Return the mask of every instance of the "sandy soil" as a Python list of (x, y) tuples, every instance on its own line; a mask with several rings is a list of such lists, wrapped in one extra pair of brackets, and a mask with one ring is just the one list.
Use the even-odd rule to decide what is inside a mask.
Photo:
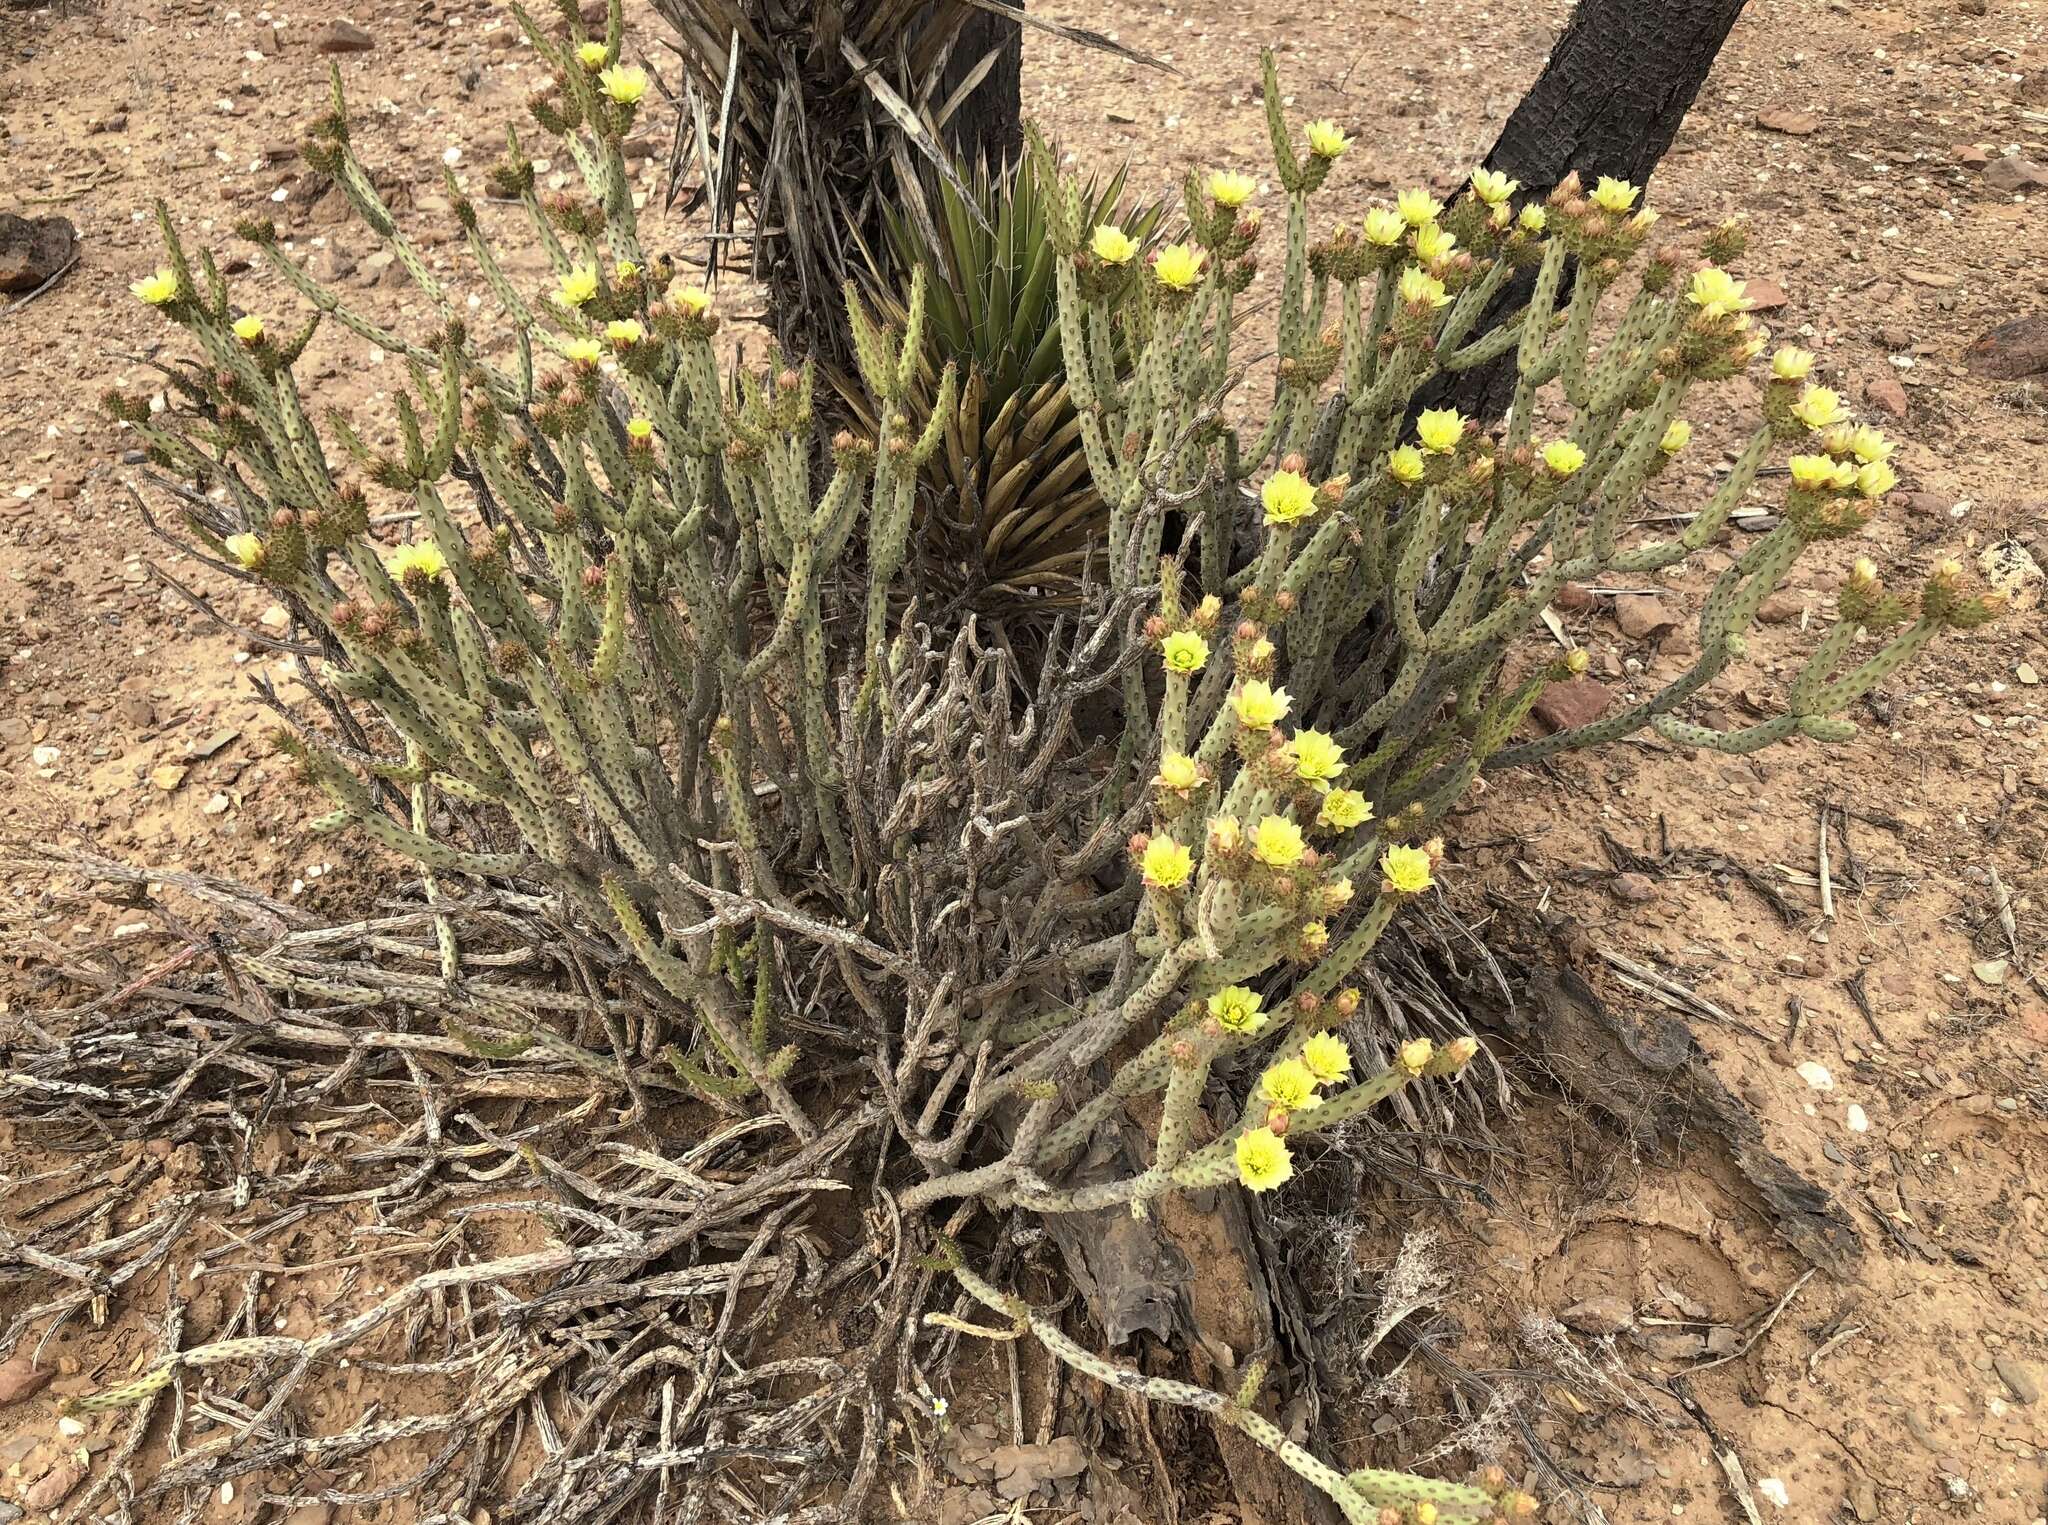
[[(1712, 1146), (1639, 1152), (1575, 1109), (1535, 1103), (1481, 1206), (1437, 1224), (1458, 1272), (1459, 1360), (1498, 1373), (1541, 1364), (1520, 1326), (1557, 1317), (1610, 1386), (1537, 1384), (1538, 1432), (1612, 1521), (1745, 1519), (1717, 1451), (1737, 1453), (1762, 1520), (2035, 1522), (2048, 1515), (2048, 1129), (2043, 692), (2048, 650), (2038, 609), (1939, 652), (1891, 686), (1847, 747), (1795, 743), (1751, 758), (1696, 757), (1640, 741), (1499, 780), (1460, 820), (1455, 894), (1477, 916), (1497, 893), (1575, 919), (1583, 970), (1618, 1011), (1661, 1011), (1604, 953), (1683, 983), (1726, 1015), (1693, 1024), (1721, 1079), (1762, 1121), (1766, 1143), (1853, 1218), (1863, 1249), (1851, 1276), (1808, 1279)], [(71, 216), (85, 243), (82, 264), (34, 305), (0, 314), (0, 834), (81, 840), (141, 862), (233, 870), (284, 896), (343, 911), (378, 877), (298, 829), (309, 805), (266, 757), (253, 675), (290, 687), (275, 613), (151, 540), (127, 491), (122, 440), (94, 416), (101, 387), (147, 383), (142, 359), (165, 336), (125, 290), (156, 258), (149, 197), (225, 250), (234, 217), (269, 212), (315, 265), (392, 319), (419, 314), (362, 229), (335, 219), (290, 157), (326, 71), (311, 42), (331, 13), (116, 1), (0, 16), (0, 208)], [(2011, 149), (2048, 161), (2048, 9), (2036, 0), (1754, 0), (1652, 190), (1666, 216), (1699, 224), (1747, 210), (1757, 234), (1747, 269), (1783, 290), (1766, 321), (1819, 353), (1825, 377), (1903, 437), (1904, 488), (1867, 538), (1802, 565), (1749, 662), (1714, 698), (1726, 722), (1768, 712), (1857, 551), (1892, 572), (2014, 541), (2048, 564), (2048, 388), (1967, 375), (1961, 348), (1994, 322), (2048, 307), (2048, 196), (1996, 191), (1973, 161)], [(1262, 162), (1256, 47), (1276, 45), (1296, 111), (1343, 119), (1361, 138), (1338, 178), (1356, 205), (1401, 183), (1450, 181), (1485, 149), (1563, 20), (1562, 0), (1398, 0), (1341, 9), (1057, 3), (1044, 14), (1101, 27), (1176, 64), (1170, 79), (1031, 37), (1025, 103), (1082, 162), (1133, 161), (1135, 185), (1164, 187), (1191, 164)], [(342, 59), (368, 160), (395, 173), (437, 254), (452, 259), (435, 158), (486, 164), (536, 75), (507, 15), (478, 0), (358, 8), (374, 50)], [(55, 1399), (90, 1385), (98, 1335), (68, 1330), (48, 1348), (66, 1374), (0, 1419), (0, 1499), (51, 1464)], [(1603, 682), (1629, 694), (1686, 664), (1686, 635), (1628, 639), (1605, 598), (1563, 619)], [(362, 345), (323, 335), (307, 372), (328, 400), (374, 419), (384, 377)], [(1695, 472), (1659, 483), (1661, 508), (1685, 510), (1750, 396), (1738, 384), (1701, 427)], [(1414, 1454), (1399, 1401), (1364, 1399), (1342, 1427), (1361, 1447)], [(57, 937), (105, 935), (111, 918), (0, 891)], [(226, 634), (150, 575), (151, 561), (213, 599), (244, 633)], [(310, 1280), (276, 1292), (277, 1317), (307, 1321), (332, 1288)], [(244, 275), (243, 304), (283, 316), (295, 306), (270, 275)], [(1723, 550), (1656, 593), (1686, 609)], [(1830, 909), (1820, 898), (1821, 825), (1830, 806)], [(1758, 125), (1774, 112), (1807, 113), (1791, 133)], [(0, 1180), (17, 1184), (33, 1163), (9, 1151)], [(1616, 860), (1602, 834), (1658, 863)]]

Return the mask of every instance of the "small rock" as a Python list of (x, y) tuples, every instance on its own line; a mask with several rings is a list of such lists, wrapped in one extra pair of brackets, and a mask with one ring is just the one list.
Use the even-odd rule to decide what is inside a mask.
[(283, 34), (273, 26), (263, 26), (258, 28), (255, 39), (257, 51), (268, 57), (274, 57), (282, 50)]
[(322, 55), (337, 55), (369, 52), (374, 46), (374, 40), (369, 33), (345, 20), (336, 18), (316, 37), (315, 50)]
[(1618, 1296), (1604, 1295), (1586, 1299), (1564, 1310), (1559, 1316), (1562, 1323), (1575, 1330), (1593, 1336), (1611, 1335), (1633, 1325), (1636, 1310), (1627, 1300)]
[(55, 1367), (37, 1367), (26, 1352), (18, 1352), (0, 1365), (0, 1406), (21, 1402), (37, 1394), (55, 1375)]
[(30, 219), (0, 211), (0, 292), (16, 293), (34, 290), (61, 270), (76, 256), (78, 247), (76, 227), (65, 217), (51, 216)]
[(1995, 327), (1973, 341), (1964, 351), (1965, 365), (1972, 373), (1997, 379), (2013, 380), (2048, 371), (2048, 314), (2034, 314)]
[(1955, 274), (1944, 272), (1933, 272), (1909, 268), (1902, 272), (1904, 280), (1914, 284), (1935, 289), (1947, 289), (1959, 285), (1961, 278)]
[(1788, 299), (1785, 289), (1776, 281), (1766, 277), (1752, 277), (1744, 281), (1744, 295), (1750, 302), (1752, 310), (1765, 311), (1784, 306)]
[(1899, 495), (1898, 501), (1911, 512), (1928, 516), (1947, 516), (1951, 505), (1950, 500), (1943, 495), (1925, 491), (1914, 491)]
[(2029, 663), (2022, 661), (2015, 667), (2015, 676), (2022, 685), (2033, 686), (2040, 684), (2040, 677), (2038, 671)]
[(1707, 1343), (1704, 1337), (1694, 1333), (1662, 1329), (1654, 1330), (1637, 1329), (1632, 1336), (1635, 1343), (1657, 1360), (1676, 1363), (1695, 1360), (1707, 1351)]
[(1865, 1525), (1878, 1519), (1878, 1503), (1875, 1485), (1866, 1478), (1858, 1478), (1853, 1485), (1851, 1492), (1851, 1505), (1858, 1521)]
[(1817, 1061), (1807, 1060), (1796, 1066), (1796, 1072), (1812, 1089), (1826, 1091), (1833, 1089), (1834, 1081), (1830, 1071)]
[(1972, 966), (1972, 973), (1982, 983), (1995, 987), (2003, 984), (2009, 971), (2009, 960), (2002, 958), (1977, 961)]
[(1599, 718), (1612, 701), (1612, 691), (1598, 681), (1587, 678), (1577, 678), (1567, 682), (1547, 684), (1535, 703), (1532, 712), (1539, 725), (1550, 733), (1586, 725)]
[(1850, 1132), (1863, 1133), (1869, 1130), (1870, 1124), (1866, 1112), (1860, 1105), (1851, 1103), (1846, 1110), (1845, 1123)]
[(1617, 595), (1615, 602), (1616, 620), (1624, 634), (1635, 640), (1653, 639), (1676, 628), (1677, 619), (1656, 595), (1630, 593)]
[(1780, 108), (1774, 108), (1757, 113), (1757, 125), (1768, 130), (1794, 136), (1807, 136), (1817, 131), (1821, 121), (1815, 114)]
[(1797, 621), (1805, 611), (1805, 600), (1797, 595), (1780, 591), (1767, 596), (1758, 607), (1757, 618), (1760, 622), (1770, 625), (1789, 624)]
[(1985, 150), (1974, 144), (1958, 144), (1952, 150), (1952, 157), (1956, 163), (1967, 168), (1983, 169), (1989, 162), (1989, 155)]
[(2039, 1401), (2041, 1394), (2040, 1384), (2032, 1370), (2015, 1359), (2006, 1351), (1995, 1352), (1992, 1358), (1994, 1369), (2018, 1402), (2024, 1405), (2033, 1405)]
[(1615, 876), (1609, 885), (1609, 889), (1616, 899), (1628, 904), (1643, 904), (1655, 899), (1658, 893), (1657, 885), (1650, 877), (1639, 872), (1625, 872)]
[(2002, 157), (1991, 162), (1983, 171), (1983, 181), (1987, 186), (2003, 192), (2014, 193), (2048, 188), (2048, 167), (2034, 161), (2015, 154)]
[(216, 792), (209, 799), (203, 808), (203, 813), (209, 817), (223, 815), (230, 807), (231, 802), (228, 796), (222, 792)]
[(32, 1511), (49, 1511), (64, 1500), (86, 1477), (86, 1469), (75, 1462), (68, 1461), (59, 1464), (44, 1475), (21, 1495), (22, 1502)]
[(1782, 1509), (1789, 1507), (1789, 1490), (1783, 1481), (1775, 1477), (1765, 1477), (1759, 1479), (1756, 1485), (1756, 1491), (1777, 1508)]
[(1908, 415), (1909, 401), (1903, 385), (1894, 377), (1884, 376), (1871, 382), (1864, 390), (1865, 399), (1874, 407), (1895, 419), (1904, 419)]
[(183, 781), (188, 771), (186, 766), (179, 764), (163, 764), (151, 770), (150, 780), (158, 789), (167, 793), (175, 790)]

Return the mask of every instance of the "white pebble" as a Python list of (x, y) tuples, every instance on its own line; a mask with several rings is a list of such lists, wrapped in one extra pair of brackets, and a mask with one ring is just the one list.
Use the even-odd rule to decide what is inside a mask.
[(1827, 1068), (1816, 1061), (1809, 1060), (1797, 1065), (1797, 1072), (1813, 1089), (1824, 1091), (1831, 1090), (1834, 1085), (1833, 1077)]
[(1769, 1477), (1758, 1480), (1757, 1491), (1770, 1501), (1776, 1507), (1782, 1509), (1788, 1507), (1789, 1495), (1785, 1484), (1777, 1478)]
[(70, 1416), (61, 1416), (58, 1421), (57, 1426), (59, 1434), (67, 1438), (76, 1438), (85, 1434), (86, 1426), (82, 1421)]
[(1863, 1133), (1869, 1130), (1869, 1120), (1863, 1108), (1853, 1103), (1848, 1106), (1846, 1113), (1846, 1124), (1849, 1130), (1856, 1133)]

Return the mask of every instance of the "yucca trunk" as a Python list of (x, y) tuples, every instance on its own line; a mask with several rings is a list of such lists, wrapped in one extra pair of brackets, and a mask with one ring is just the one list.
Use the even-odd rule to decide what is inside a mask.
[(869, 250), (886, 259), (883, 207), (917, 202), (912, 215), (924, 214), (917, 169), (949, 154), (967, 162), (1008, 159), (1020, 145), (1021, 23), (957, 0), (658, 0), (655, 8), (673, 28), (689, 74), (688, 124), (703, 181), (696, 198), (711, 203), (714, 235), (707, 258), (724, 267), (737, 263), (768, 285), (771, 322), (786, 353), (809, 356), (844, 376), (853, 366), (842, 290)]

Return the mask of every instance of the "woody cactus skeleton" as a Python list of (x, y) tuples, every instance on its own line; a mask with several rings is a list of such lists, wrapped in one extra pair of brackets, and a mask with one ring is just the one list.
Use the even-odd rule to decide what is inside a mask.
[[(219, 564), (278, 589), (327, 653), (309, 676), (335, 724), (285, 742), (337, 807), (320, 827), (363, 832), (440, 884), (469, 875), (535, 886), (579, 944), (605, 947), (623, 1002), (609, 1060), (517, 1023), (450, 1029), (481, 1056), (538, 1043), (646, 1089), (690, 1090), (727, 1111), (763, 1104), (801, 1141), (818, 1137), (829, 1100), (796, 1084), (792, 1038), (865, 1071), (910, 1161), (891, 1181), (901, 1211), (961, 1201), (1037, 1214), (1130, 1210), (1185, 1189), (1283, 1184), (1301, 1146), (1408, 1086), (1452, 1081), (1477, 1046), (1365, 1031), (1349, 983), (1404, 902), (1429, 891), (1444, 850), (1433, 828), (1483, 771), (1641, 730), (1724, 751), (1849, 733), (1840, 712), (1945, 627), (1980, 623), (1993, 609), (1945, 566), (1912, 607), (1859, 567), (1781, 718), (1725, 734), (1680, 719), (1680, 706), (1738, 658), (1756, 610), (1806, 545), (1858, 529), (1891, 483), (1887, 443), (1802, 379), (1810, 357), (1779, 351), (1762, 422), (1720, 487), (1675, 540), (1625, 544), (1627, 512), (1689, 437), (1679, 409), (1691, 387), (1737, 373), (1763, 346), (1737, 281), (1672, 249), (1653, 254), (1616, 324), (1598, 311), (1651, 230), (1631, 188), (1608, 183), (1514, 212), (1511, 183), (1481, 173), (1447, 206), (1418, 190), (1311, 245), (1308, 217), (1347, 141), (1325, 122), (1296, 151), (1267, 62), (1268, 108), (1287, 207), (1274, 401), (1249, 436), (1227, 421), (1237, 301), (1256, 274), (1261, 228), (1242, 174), (1189, 180), (1186, 235), (1143, 263), (1121, 229), (1082, 226), (1080, 193), (1043, 154), (1067, 381), (1108, 525), (1107, 576), (1086, 617), (1056, 625), (1031, 678), (974, 627), (933, 632), (899, 578), (917, 522), (916, 482), (954, 400), (950, 373), (921, 417), (906, 412), (921, 353), (921, 293), (896, 331), (853, 317), (877, 438), (816, 439), (808, 370), (721, 371), (712, 299), (642, 252), (620, 147), (647, 80), (620, 61), (617, 5), (605, 37), (559, 48), (528, 27), (554, 81), (530, 105), (584, 177), (586, 196), (540, 196), (516, 138), (492, 188), (519, 206), (552, 273), (547, 291), (512, 278), (452, 173), (450, 202), (509, 345), (481, 345), (448, 283), (404, 238), (354, 151), (341, 90), (306, 148), (421, 287), (443, 324), (426, 342), (389, 332), (300, 270), (266, 225), (243, 229), (317, 315), (280, 340), (165, 225), (168, 265), (135, 286), (204, 351), (166, 414), (119, 396), (109, 406), (144, 438)], [(1700, 659), (1686, 676), (1610, 718), (1535, 741), (1516, 738), (1542, 685), (1582, 670), (1579, 655), (1514, 667), (1529, 626), (1566, 579), (1670, 567), (1714, 537), (1777, 449), (1792, 451), (1783, 520), (1718, 578), (1700, 614)], [(1498, 1476), (1459, 1485), (1327, 1467), (1258, 1416), (1255, 1375), (1234, 1400), (1119, 1371), (971, 1273), (942, 1241), (962, 1288), (1082, 1370), (1236, 1423), (1359, 1521), (1512, 1517), (1533, 1506)], [(398, 399), (396, 450), (375, 453), (337, 419), (338, 468), (303, 403), (292, 367), (324, 317), (405, 361), (417, 400)], [(1425, 381), (1512, 351), (1522, 380), (1502, 439), (1445, 410), (1406, 417)], [(1150, 1161), (1126, 1178), (1076, 1187), (1061, 1178), (1097, 1127), (1144, 1093), (1164, 1093)], [(1124, 725), (1113, 762), (1076, 743), (1075, 704), (1120, 688)], [(379, 554), (364, 481), (417, 514), (419, 538)], [(1519, 267), (1538, 271), (1531, 307), (1501, 328), (1474, 332), (1486, 305)], [(1534, 441), (1537, 396), (1557, 390), (1573, 413), (1563, 437)]]

